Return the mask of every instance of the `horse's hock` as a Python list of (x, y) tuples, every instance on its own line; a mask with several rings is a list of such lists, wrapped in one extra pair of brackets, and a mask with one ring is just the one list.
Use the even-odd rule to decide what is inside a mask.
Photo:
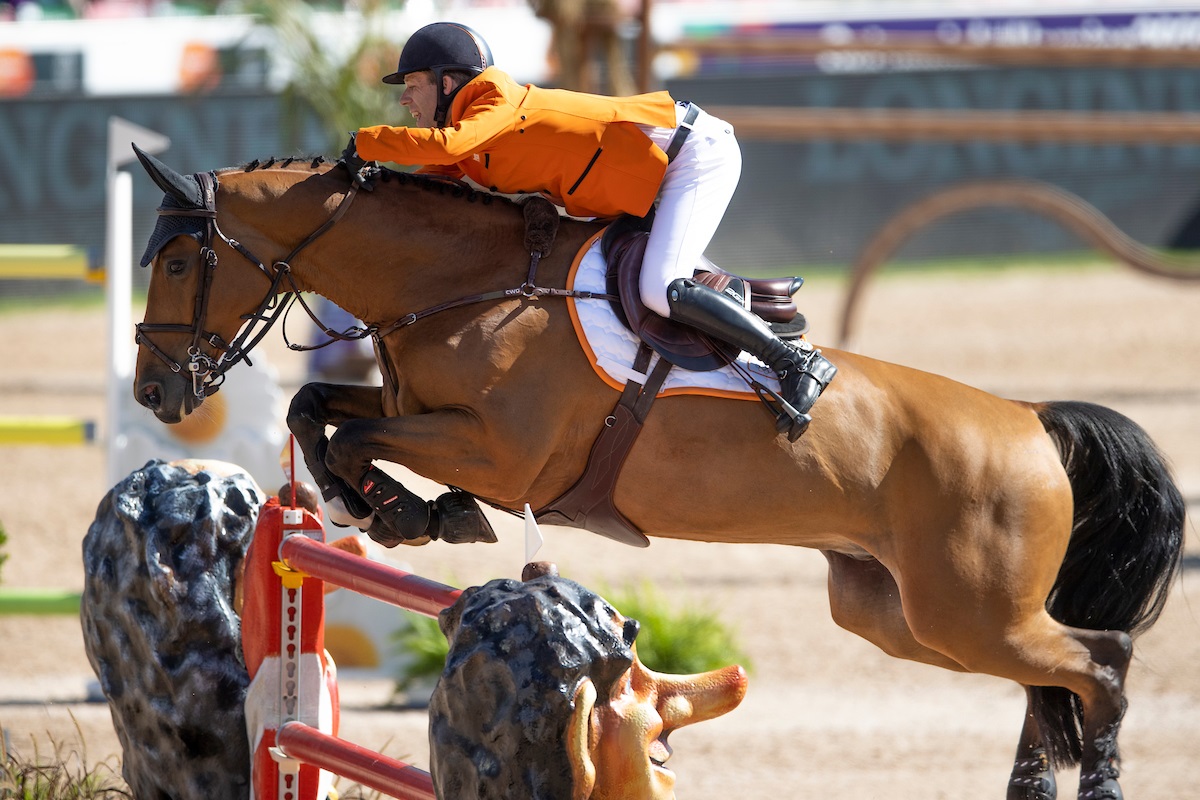
[(264, 494), (246, 473), (213, 471), (198, 463), (152, 461), (117, 484), (101, 503), (82, 545), (86, 579), (80, 610), (87, 656), (101, 684), (123, 752), (123, 775), (135, 798), (171, 797), (177, 800), (248, 797), (250, 765), (243, 704), (249, 679), (242, 663), (239, 620), (234, 610), (234, 574), (249, 544)]

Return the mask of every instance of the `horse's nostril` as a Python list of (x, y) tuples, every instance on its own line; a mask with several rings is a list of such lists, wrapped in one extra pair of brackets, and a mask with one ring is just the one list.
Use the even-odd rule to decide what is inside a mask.
[(149, 384), (142, 389), (141, 398), (143, 405), (153, 411), (158, 410), (161, 405), (162, 399), (160, 388), (157, 384)]

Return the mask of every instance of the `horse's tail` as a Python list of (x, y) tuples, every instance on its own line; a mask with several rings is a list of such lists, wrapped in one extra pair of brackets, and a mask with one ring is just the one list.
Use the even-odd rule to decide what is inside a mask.
[[(1098, 630), (1120, 630), (1134, 636), (1152, 626), (1161, 612), (1182, 562), (1185, 504), (1163, 456), (1143, 428), (1120, 413), (1098, 405), (1078, 402), (1053, 402), (1034, 406), (1044, 427), (1058, 446), (1074, 496), (1074, 521), (1068, 548), (1046, 606), (1052, 617), (1068, 626)], [(1052, 760), (1065, 766), (1077, 763), (1081, 755), (1082, 706), (1076, 694), (1059, 687), (1033, 687), (1031, 696), (1033, 713), (1040, 724)]]

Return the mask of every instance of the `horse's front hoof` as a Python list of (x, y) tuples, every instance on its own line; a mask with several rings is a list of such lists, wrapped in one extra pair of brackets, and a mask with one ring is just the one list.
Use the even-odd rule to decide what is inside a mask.
[(437, 538), (453, 544), (482, 542), (495, 544), (498, 540), (490, 523), (482, 512), (474, 496), (462, 491), (452, 491), (441, 495), (436, 499)]

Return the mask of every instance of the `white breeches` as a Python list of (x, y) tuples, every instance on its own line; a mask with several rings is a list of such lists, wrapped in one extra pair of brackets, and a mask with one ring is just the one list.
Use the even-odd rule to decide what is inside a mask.
[[(658, 205), (646, 248), (640, 280), (641, 299), (648, 308), (664, 317), (670, 317), (666, 288), (676, 278), (691, 277), (725, 212), (737, 186), (741, 171), (741, 154), (732, 125), (701, 110), (692, 130), (674, 159), (668, 165), (659, 192)], [(674, 132), (672, 128), (643, 128), (655, 143), (665, 151)], [(685, 107), (677, 106), (678, 118), (682, 119)]]

